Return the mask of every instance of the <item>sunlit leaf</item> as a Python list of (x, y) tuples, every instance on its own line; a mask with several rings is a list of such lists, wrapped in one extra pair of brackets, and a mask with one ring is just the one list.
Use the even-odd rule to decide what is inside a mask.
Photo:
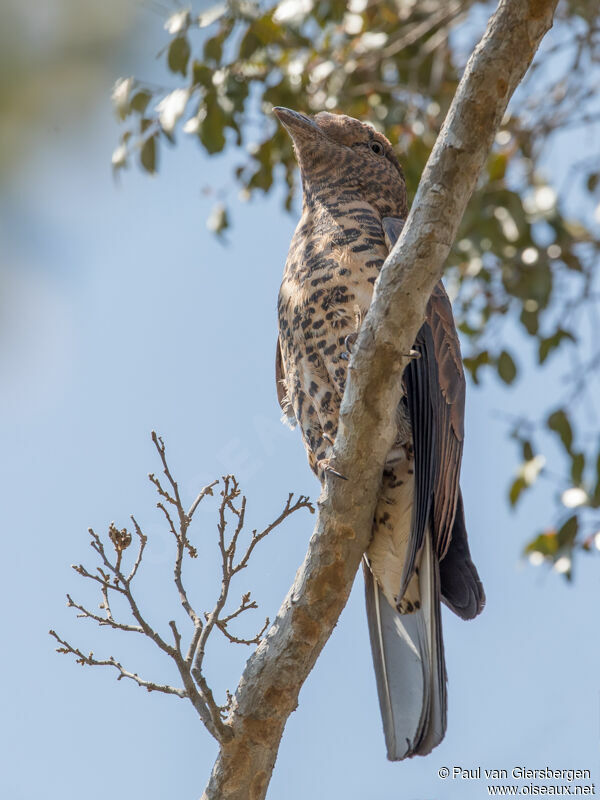
[(229, 227), (229, 221), (226, 207), (223, 204), (219, 203), (213, 209), (206, 223), (209, 230), (214, 233), (220, 235)]
[(221, 3), (207, 9), (198, 15), (197, 20), (197, 24), (200, 29), (209, 26), (221, 18), (226, 13), (228, 8), (226, 3)]
[(130, 103), (131, 93), (135, 83), (134, 79), (130, 77), (125, 79), (121, 78), (117, 80), (113, 88), (111, 98), (116, 112), (119, 118), (123, 120), (127, 117), (131, 110)]
[(189, 91), (186, 89), (176, 89), (161, 100), (156, 107), (159, 117), (159, 121), (162, 129), (168, 134), (172, 134), (177, 123), (185, 111), (189, 97)]
[(568, 508), (575, 508), (584, 505), (588, 499), (587, 493), (581, 487), (571, 487), (563, 492), (561, 496), (561, 500), (564, 506)]
[(127, 148), (125, 144), (121, 143), (113, 152), (111, 159), (111, 161), (113, 168), (118, 169), (126, 166), (127, 160)]
[(189, 9), (183, 9), (176, 12), (169, 17), (165, 23), (164, 27), (172, 35), (178, 34), (187, 30), (190, 24), (191, 16)]

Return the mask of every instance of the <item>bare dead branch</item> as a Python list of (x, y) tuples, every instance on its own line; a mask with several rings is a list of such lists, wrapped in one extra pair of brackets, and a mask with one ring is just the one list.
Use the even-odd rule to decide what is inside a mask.
[(141, 687), (145, 688), (150, 692), (155, 691), (167, 694), (171, 694), (183, 698), (188, 696), (185, 690), (180, 688), (156, 683), (142, 679), (140, 676), (127, 670), (118, 662), (113, 658), (102, 660), (95, 658), (92, 651), (87, 656), (80, 650), (61, 638), (54, 630), (50, 630), (49, 634), (56, 639), (61, 646), (57, 648), (57, 652), (64, 654), (71, 654), (76, 656), (76, 662), (84, 666), (110, 666), (116, 668), (119, 673), (117, 680), (124, 678), (131, 679)]
[(83, 577), (87, 578), (100, 584), (103, 590), (110, 590), (125, 594), (125, 590), (121, 587), (110, 583), (107, 575), (97, 568), (100, 573), (100, 576), (90, 573), (82, 564), (78, 565), (71, 565), (73, 570)]
[(252, 638), (245, 638), (237, 637), (229, 632), (227, 628), (227, 624), (222, 620), (217, 620), (216, 625), (223, 634), (231, 643), (248, 645), (255, 644), (259, 644), (270, 623), (269, 617), (267, 617), (263, 626), (259, 632)]
[[(68, 593), (67, 596), (67, 606), (72, 607), (80, 611), (77, 618), (88, 618), (95, 621), (102, 626), (107, 626), (112, 628), (129, 632), (144, 633), (143, 629), (139, 626), (131, 625), (117, 622), (112, 616), (109, 609), (107, 611), (108, 616), (103, 617), (92, 612), (83, 606), (74, 601)], [(106, 600), (102, 607), (106, 608)], [(106, 590), (107, 589), (103, 589), (103, 597)]]
[(213, 487), (217, 485), (219, 481), (217, 479), (202, 489), (190, 507), (189, 511), (187, 512), (187, 516), (190, 523), (195, 512), (197, 508), (203, 499), (207, 496), (214, 496)]
[[(81, 564), (73, 567), (79, 575), (99, 585), (101, 597), (100, 609), (105, 613), (96, 613), (67, 594), (67, 605), (79, 611), (78, 617), (89, 619), (103, 627), (145, 635), (173, 660), (183, 684), (182, 689), (140, 678), (138, 674), (127, 669), (114, 658), (100, 659), (83, 651), (51, 632), (60, 645), (58, 652), (75, 656), (77, 663), (93, 666), (111, 666), (118, 670), (118, 679), (125, 677), (150, 691), (158, 691), (189, 699), (209, 733), (222, 745), (232, 738), (232, 731), (222, 718), (230, 704), (230, 694), (226, 706), (218, 705), (202, 671), (207, 641), (215, 627), (232, 643), (250, 645), (259, 642), (269, 623), (268, 619), (259, 632), (253, 637), (238, 636), (228, 630), (228, 624), (245, 612), (258, 608), (248, 592), (243, 594), (239, 607), (228, 613), (224, 613), (233, 577), (246, 563), (257, 542), (263, 538), (294, 512), (302, 508), (313, 510), (308, 498), (302, 497), (293, 503), (293, 494), (289, 496), (284, 508), (275, 521), (258, 534), (254, 531), (242, 559), (244, 565), (236, 564), (236, 549), (244, 528), (246, 501), (234, 476), (224, 477), (217, 525), (222, 577), (220, 592), (211, 612), (200, 617), (189, 600), (183, 577), (184, 553), (195, 559), (197, 552), (189, 539), (189, 528), (196, 510), (205, 497), (213, 494), (213, 489), (220, 481), (214, 481), (202, 489), (186, 512), (182, 502), (178, 486), (169, 467), (163, 440), (153, 432), (152, 436), (169, 486), (168, 492), (152, 473), (150, 479), (159, 497), (157, 504), (176, 543), (172, 577), (181, 603), (193, 627), (185, 658), (182, 651), (183, 634), (173, 619), (169, 621), (173, 646), (148, 621), (134, 592), (133, 582), (141, 566), (148, 539), (135, 518), (131, 517), (138, 545), (128, 575), (123, 565), (127, 550), (132, 546), (134, 536), (125, 528), (118, 528), (113, 522), (109, 525), (107, 535), (114, 551), (114, 557), (110, 556), (100, 535), (90, 528), (91, 546), (99, 558), (95, 573)], [(111, 592), (116, 592), (127, 600), (131, 620), (117, 619), (110, 605)], [(226, 536), (230, 516), (234, 518), (235, 527), (230, 540)]]
[(312, 515), (315, 510), (313, 505), (307, 496), (300, 495), (296, 501), (292, 504), (293, 494), (289, 494), (286, 504), (280, 515), (268, 526), (259, 533), (255, 529), (252, 533), (252, 538), (244, 555), (240, 561), (234, 568), (234, 573), (239, 571), (245, 568), (256, 545), (284, 521), (288, 516), (305, 507)]
[(137, 572), (142, 560), (144, 551), (147, 541), (147, 537), (142, 531), (135, 518), (131, 516), (134, 527), (139, 540), (139, 544), (137, 556), (127, 579), (127, 583), (131, 583)]

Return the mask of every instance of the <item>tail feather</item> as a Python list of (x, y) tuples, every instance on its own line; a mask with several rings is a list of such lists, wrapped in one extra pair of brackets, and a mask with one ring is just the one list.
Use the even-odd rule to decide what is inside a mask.
[(426, 755), (442, 740), (446, 727), (446, 676), (441, 628), (438, 566), (432, 552), (429, 532), (426, 534), (419, 573), (421, 597), (421, 608), (409, 614), (401, 614), (389, 604), (367, 564), (364, 569), (369, 630), (388, 757), (391, 760), (399, 760), (416, 755)]
[(476, 568), (471, 559), (466, 531), (462, 496), (459, 492), (455, 518), (452, 532), (452, 536), (448, 550), (440, 564), (440, 575), (442, 599), (451, 610), (463, 619), (472, 619), (482, 612), (485, 602), (485, 593)]

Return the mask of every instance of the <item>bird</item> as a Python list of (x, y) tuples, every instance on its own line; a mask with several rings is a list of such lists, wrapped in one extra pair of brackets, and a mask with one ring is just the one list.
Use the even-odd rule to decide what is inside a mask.
[[(441, 601), (464, 620), (476, 617), (485, 605), (484, 589), (470, 554), (459, 480), (464, 437), (465, 381), (459, 342), (450, 302), (440, 280), (427, 303), (426, 315), (403, 375), (403, 398), (395, 410), (396, 436), (385, 463), (373, 521), (372, 536), (363, 560), (368, 627), (388, 759), (395, 761), (428, 753), (445, 738), (447, 711), (447, 679), (441, 623)], [(322, 482), (328, 472), (344, 480), (331, 459), (350, 355), (384, 261), (400, 235), (409, 210), (404, 173), (388, 139), (370, 125), (343, 114), (321, 112), (313, 116), (279, 106), (273, 112), (290, 135), (300, 170), (303, 200), (302, 213), (291, 242), (278, 297), (278, 336), (275, 367), (277, 392), (285, 423), (300, 429), (311, 469)]]

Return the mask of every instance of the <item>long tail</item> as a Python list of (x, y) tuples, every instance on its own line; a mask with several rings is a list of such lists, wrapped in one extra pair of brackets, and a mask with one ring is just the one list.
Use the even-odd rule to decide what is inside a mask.
[(446, 728), (446, 674), (441, 625), (439, 565), (432, 551), (431, 534), (427, 531), (419, 568), (420, 608), (409, 614), (401, 614), (389, 604), (365, 562), (364, 567), (368, 623), (388, 758), (394, 761), (417, 755), (426, 755), (443, 739)]

